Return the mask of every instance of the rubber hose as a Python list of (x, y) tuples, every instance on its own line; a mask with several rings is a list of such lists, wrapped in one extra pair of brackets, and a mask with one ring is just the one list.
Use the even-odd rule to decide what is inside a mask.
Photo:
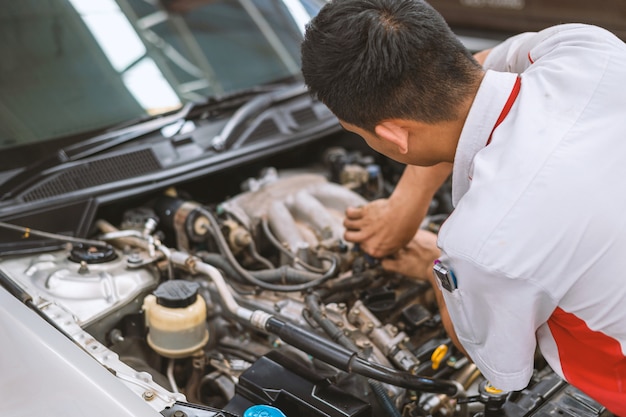
[[(246, 271), (251, 275), (265, 282), (283, 282), (291, 284), (295, 284), (306, 283), (318, 278), (320, 276), (314, 276), (310, 273), (287, 266), (283, 266), (278, 268), (254, 271)], [(227, 274), (239, 278), (243, 283), (246, 280), (240, 274), (222, 254), (208, 253), (201, 256), (204, 261), (221, 269)]]
[(386, 383), (404, 388), (420, 391), (445, 394), (451, 396), (456, 396), (462, 389), (461, 385), (451, 381), (430, 379), (369, 362), (359, 357), (353, 352), (314, 333), (272, 316), (263, 324), (266, 330), (280, 337), (287, 343), (325, 362), (347, 372), (351, 372)]

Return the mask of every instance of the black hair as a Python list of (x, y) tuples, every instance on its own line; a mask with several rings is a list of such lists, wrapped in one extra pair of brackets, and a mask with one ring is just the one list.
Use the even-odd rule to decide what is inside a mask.
[(451, 30), (441, 15), (423, 0), (330, 0), (307, 26), (301, 49), (303, 76), (309, 91), (321, 101), (341, 120), (371, 131), (378, 122), (392, 118), (404, 118), (433, 123), (455, 119), (459, 102), (474, 92), (482, 70), (480, 66)]

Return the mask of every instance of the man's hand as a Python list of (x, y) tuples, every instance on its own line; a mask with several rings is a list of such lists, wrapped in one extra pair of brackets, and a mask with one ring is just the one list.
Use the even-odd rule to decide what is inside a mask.
[(427, 230), (418, 230), (411, 241), (403, 248), (390, 257), (381, 260), (381, 265), (384, 269), (402, 274), (409, 277), (421, 280), (432, 282), (433, 278), (433, 266), (434, 260), (440, 256), (440, 251), (437, 245), (437, 235)]
[(344, 237), (347, 241), (358, 243), (363, 251), (376, 258), (381, 258), (397, 251), (408, 243), (412, 239), (426, 215), (431, 201), (435, 193), (451, 173), (452, 169), (452, 163), (441, 163), (436, 165), (425, 167), (408, 165), (390, 197), (386, 199), (375, 200), (360, 208), (347, 208), (344, 223), (346, 230)]
[(346, 216), (343, 223), (346, 230), (344, 238), (348, 241), (360, 244), (362, 250), (374, 257), (379, 258), (395, 252), (406, 245), (411, 239), (419, 225), (407, 223), (413, 219), (398, 219), (400, 212), (394, 209), (392, 200), (386, 199), (380, 199), (371, 202), (361, 207), (349, 207), (346, 211)]

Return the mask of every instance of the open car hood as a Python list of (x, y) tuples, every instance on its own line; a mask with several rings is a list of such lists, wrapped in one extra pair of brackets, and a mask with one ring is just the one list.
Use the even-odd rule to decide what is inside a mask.
[[(83, 416), (246, 417), (263, 416), (344, 417), (403, 416), (464, 417), (496, 409), (511, 417), (555, 415), (609, 417), (604, 408), (568, 384), (538, 359), (529, 387), (517, 393), (495, 393), (473, 363), (455, 348), (445, 332), (431, 286), (379, 268), (381, 264), (344, 239), (343, 213), (348, 208), (391, 195), (405, 167), (372, 151), (358, 138), (342, 129), (330, 111), (308, 94), (299, 77), (299, 46), (304, 25), (322, 3), (310, 0), (51, 0), (45, 2), (7, 1), (0, 10), (3, 62), (0, 66), (0, 236), (0, 411), (5, 415), (78, 417)], [(452, 210), (449, 182), (435, 195), (423, 227), (435, 233)]]

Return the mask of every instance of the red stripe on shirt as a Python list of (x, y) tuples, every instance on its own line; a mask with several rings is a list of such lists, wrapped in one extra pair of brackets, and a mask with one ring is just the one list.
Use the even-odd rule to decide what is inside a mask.
[(528, 55), (528, 59), (531, 64), (534, 64), (534, 62), (531, 56), (530, 52), (529, 50), (527, 57)]
[(495, 130), (504, 120), (509, 113), (513, 105), (516, 100), (520, 90), (521, 86), (521, 77), (518, 76), (509, 97), (498, 118), (493, 128), (487, 141), (485, 146), (489, 145), (491, 142), (493, 134)]
[(575, 315), (567, 312), (558, 307), (547, 322), (556, 343), (564, 376), (566, 380), (599, 402), (613, 413), (622, 416), (626, 416), (626, 357), (623, 353), (619, 341), (601, 332), (591, 330), (586, 323)]

